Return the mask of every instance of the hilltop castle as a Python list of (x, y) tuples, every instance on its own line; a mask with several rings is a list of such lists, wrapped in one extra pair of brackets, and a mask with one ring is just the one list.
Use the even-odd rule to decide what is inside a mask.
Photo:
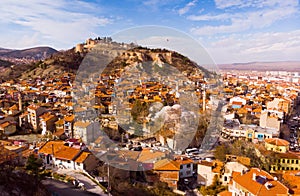
[(100, 37), (93, 39), (91, 38), (87, 39), (85, 43), (81, 43), (77, 44), (75, 48), (75, 52), (80, 52), (80, 53), (84, 52), (88, 52), (93, 48), (94, 48), (96, 44), (101, 43), (110, 43), (112, 42), (112, 38), (110, 37), (105, 37), (101, 38)]

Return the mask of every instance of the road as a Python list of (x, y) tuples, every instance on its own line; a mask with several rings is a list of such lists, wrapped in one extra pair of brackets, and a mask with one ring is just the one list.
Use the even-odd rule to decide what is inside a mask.
[(69, 184), (55, 180), (51, 179), (44, 179), (46, 180), (42, 180), (42, 184), (49, 190), (52, 196), (67, 196), (72, 195), (81, 196), (85, 196), (98, 195), (89, 192), (83, 191), (79, 189), (74, 188), (71, 184)]
[(58, 169), (54, 172), (56, 172), (60, 174), (65, 174), (73, 177), (77, 179), (85, 185), (87, 191), (98, 195), (106, 195), (102, 189), (94, 182), (91, 179), (84, 175), (73, 170), (63, 169)]

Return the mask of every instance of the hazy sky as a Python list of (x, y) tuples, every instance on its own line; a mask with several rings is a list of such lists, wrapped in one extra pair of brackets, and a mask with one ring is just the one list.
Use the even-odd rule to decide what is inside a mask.
[(217, 63), (260, 61), (300, 60), (300, 26), (299, 1), (295, 0), (216, 0), (212, 1), (194, 0), (99, 0), (84, 1), (76, 0), (1, 0), (0, 13), (0, 22), (1, 26), (0, 47), (9, 48), (24, 48), (45, 45), (60, 49), (72, 48), (76, 43), (85, 41), (87, 37), (108, 36), (124, 29), (144, 25), (158, 25), (171, 27), (187, 33), (200, 42)]

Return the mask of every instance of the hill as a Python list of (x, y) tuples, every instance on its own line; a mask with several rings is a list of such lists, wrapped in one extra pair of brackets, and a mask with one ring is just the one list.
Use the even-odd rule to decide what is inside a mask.
[(13, 51), (10, 49), (0, 48), (0, 55), (8, 52)]
[[(69, 72), (76, 73), (82, 61), (87, 53), (85, 52), (75, 52), (75, 48), (73, 48), (65, 51), (61, 51), (54, 53), (49, 57), (45, 59), (24, 64), (20, 66), (15, 66), (11, 68), (8, 68), (0, 74), (5, 80), (15, 78), (20, 78), (25, 79), (29, 78), (46, 77), (52, 77), (58, 74), (65, 72)], [(143, 62), (152, 61), (159, 65), (163, 63), (169, 64), (177, 68), (179, 71), (184, 73), (188, 76), (200, 71), (203, 75), (212, 74), (203, 68), (198, 67), (196, 63), (191, 61), (186, 57), (176, 52), (163, 49), (152, 49), (134, 46), (132, 49), (127, 50), (122, 54), (120, 54), (107, 65), (105, 72), (120, 70), (119, 68), (123, 68), (128, 65)], [(103, 47), (103, 50), (109, 51), (109, 47), (116, 47), (119, 43), (112, 42), (110, 43), (104, 43), (99, 47)], [(30, 49), (29, 48), (29, 53), (35, 51), (34, 49)], [(112, 53), (110, 54), (105, 55), (117, 56)], [(22, 54), (26, 54), (28, 51), (23, 51)], [(95, 65), (94, 69), (98, 69), (97, 65)], [(17, 53), (13, 53), (9, 52), (9, 54), (19, 54)], [(103, 53), (100, 53), (99, 56), (103, 55)]]
[[(197, 65), (196, 63), (192, 61), (188, 58), (174, 51), (170, 51), (165, 49), (152, 49), (144, 47), (137, 47), (128, 50), (122, 54), (118, 56), (110, 63), (108, 65), (105, 71), (123, 69), (124, 67), (138, 63), (151, 62), (161, 68), (163, 64), (168, 64), (176, 68), (185, 75), (190, 76), (196, 74), (204, 75), (207, 77), (211, 76), (211, 73), (202, 67)], [(152, 69), (156, 69), (153, 66)]]
[(277, 62), (253, 62), (243, 63), (223, 64), (219, 64), (218, 67), (223, 70), (246, 70), (265, 71), (285, 71), (296, 72), (300, 72), (300, 62), (298, 61), (281, 61)]
[(44, 77), (51, 77), (61, 73), (66, 72), (76, 73), (76, 72), (82, 61), (85, 55), (85, 53), (76, 53), (73, 47), (72, 49), (71, 49), (67, 50), (58, 52), (43, 60), (33, 63), (33, 67), (32, 65), (30, 69), (28, 69), (19, 76), (23, 79), (29, 78)]
[[(17, 62), (12, 63), (9, 61), (4, 60), (0, 60), (0, 75), (1, 79), (6, 80), (21, 78), (24, 79), (31, 78), (44, 77), (48, 76), (51, 77), (55, 75), (66, 71), (75, 73), (84, 57), (84, 54), (75, 53), (73, 48), (69, 50), (52, 53), (48, 58), (39, 60), (27, 61), (20, 63), (15, 63)], [(50, 51), (54, 51), (48, 48), (41, 50), (39, 48), (31, 49), (21, 52), (24, 54), (29, 53), (33, 54), (35, 50), (37, 55), (39, 53), (36, 51), (43, 51), (47, 54), (51, 53), (47, 53), (48, 49)]]
[(16, 50), (0, 48), (0, 58), (11, 59), (23, 59), (37, 60), (41, 60), (46, 58), (58, 52), (58, 51), (50, 47), (36, 47), (27, 49), (20, 50)]
[(11, 67), (9, 66), (13, 65), (13, 63), (9, 61), (0, 59), (0, 67)]

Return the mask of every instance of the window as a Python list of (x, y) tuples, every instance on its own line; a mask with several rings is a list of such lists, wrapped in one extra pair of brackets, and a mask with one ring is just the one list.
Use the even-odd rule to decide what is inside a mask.
[(227, 176), (224, 176), (224, 181), (227, 182)]
[(71, 161), (69, 160), (67, 160), (67, 163), (71, 163)]
[(287, 160), (287, 163), (290, 163), (290, 160)]
[(291, 163), (294, 164), (294, 160), (291, 160)]
[(296, 164), (298, 164), (298, 160), (296, 160)]
[(183, 169), (183, 165), (180, 165), (180, 169)]
[(282, 159), (282, 163), (285, 163), (285, 159)]
[(189, 164), (188, 163), (187, 168), (190, 168), (191, 166), (191, 164)]
[(289, 167), (287, 167), (286, 170), (289, 170)]

